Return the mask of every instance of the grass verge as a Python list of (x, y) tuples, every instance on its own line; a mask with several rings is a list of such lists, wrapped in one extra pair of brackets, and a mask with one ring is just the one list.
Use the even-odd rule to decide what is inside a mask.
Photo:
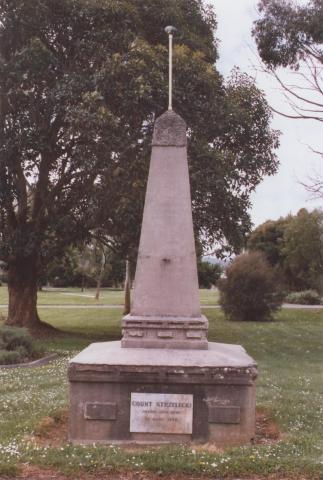
[(67, 408), (68, 398), (66, 371), (68, 360), (91, 341), (119, 339), (122, 310), (53, 309), (41, 312), (42, 319), (70, 334), (41, 342), (46, 351), (58, 351), (60, 357), (51, 364), (35, 369), (13, 370), (0, 370), (0, 475), (15, 474), (17, 467), (22, 464), (32, 464), (55, 469), (68, 473), (81, 471), (94, 472), (123, 470), (156, 472), (160, 474), (181, 473), (219, 477), (239, 477), (257, 475), (285, 474), (296, 477), (302, 473), (316, 479), (323, 475), (323, 393), (322, 380), (323, 346), (322, 338), (323, 312), (319, 310), (283, 310), (276, 317), (276, 321), (268, 323), (227, 322), (220, 311), (210, 309), (205, 312), (210, 322), (209, 339), (218, 342), (242, 344), (257, 361), (259, 366), (259, 379), (257, 385), (257, 405), (266, 410), (279, 425), (282, 435), (279, 441), (262, 445), (246, 446), (223, 451), (215, 451), (197, 446), (178, 446), (132, 450), (114, 447), (74, 447), (65, 442), (61, 446), (39, 445), (34, 440), (35, 433), (42, 419)]

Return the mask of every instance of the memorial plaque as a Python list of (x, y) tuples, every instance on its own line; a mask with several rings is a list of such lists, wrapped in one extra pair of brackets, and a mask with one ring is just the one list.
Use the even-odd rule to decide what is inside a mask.
[(147, 393), (131, 393), (130, 428), (130, 432), (137, 433), (192, 434), (193, 404), (193, 395), (181, 394)]

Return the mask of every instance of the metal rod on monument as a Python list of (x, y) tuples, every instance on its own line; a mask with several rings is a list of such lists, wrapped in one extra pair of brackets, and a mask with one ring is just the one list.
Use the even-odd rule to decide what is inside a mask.
[(172, 79), (173, 75), (172, 68), (173, 45), (173, 35), (176, 30), (176, 28), (172, 26), (168, 26), (165, 28), (165, 32), (169, 35), (169, 101), (168, 110), (172, 110)]

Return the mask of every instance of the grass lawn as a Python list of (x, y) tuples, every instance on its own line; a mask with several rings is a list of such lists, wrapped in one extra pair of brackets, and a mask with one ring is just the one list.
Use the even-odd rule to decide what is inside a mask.
[(203, 474), (218, 478), (229, 477), (238, 478), (256, 475), (284, 474), (296, 478), (305, 473), (311, 478), (323, 478), (323, 343), (322, 338), (323, 310), (283, 310), (276, 316), (276, 321), (269, 323), (235, 323), (226, 321), (221, 311), (212, 309), (204, 310), (210, 322), (209, 339), (213, 341), (242, 344), (257, 361), (259, 366), (259, 379), (257, 385), (257, 403), (279, 425), (282, 435), (280, 441), (270, 444), (247, 446), (216, 452), (193, 446), (189, 447), (178, 446), (130, 450), (114, 447), (74, 447), (66, 443), (55, 448), (35, 443), (33, 435), (40, 421), (46, 417), (55, 417), (68, 406), (68, 389), (66, 374), (68, 360), (94, 340), (109, 340), (120, 338), (120, 321), (123, 309), (104, 310), (100, 309), (51, 309), (39, 311), (42, 319), (71, 334), (42, 341), (47, 350), (59, 352), (60, 357), (49, 365), (32, 369), (0, 370), (0, 475), (15, 474), (17, 466), (28, 464), (70, 472), (86, 471), (97, 472), (116, 470), (149, 471), (163, 473), (182, 472), (199, 476)]
[[(107, 288), (101, 290), (100, 296), (100, 300), (95, 300), (95, 289), (87, 289), (82, 293), (80, 288), (64, 288), (52, 290), (46, 290), (45, 287), (43, 291), (38, 292), (38, 305), (122, 305), (124, 301), (124, 295), (123, 290), (119, 289)], [(200, 289), (200, 300), (202, 305), (210, 305), (217, 304), (219, 295), (217, 290)], [(0, 304), (7, 304), (8, 300), (8, 293), (6, 285), (5, 286), (0, 287)]]

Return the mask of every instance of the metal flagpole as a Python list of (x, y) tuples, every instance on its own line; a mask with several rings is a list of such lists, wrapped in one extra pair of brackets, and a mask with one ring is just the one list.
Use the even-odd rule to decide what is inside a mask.
[(176, 30), (176, 28), (172, 26), (168, 26), (164, 29), (169, 36), (169, 101), (168, 110), (172, 110), (172, 92), (173, 74), (172, 70), (173, 70), (172, 62), (173, 50), (173, 35)]

